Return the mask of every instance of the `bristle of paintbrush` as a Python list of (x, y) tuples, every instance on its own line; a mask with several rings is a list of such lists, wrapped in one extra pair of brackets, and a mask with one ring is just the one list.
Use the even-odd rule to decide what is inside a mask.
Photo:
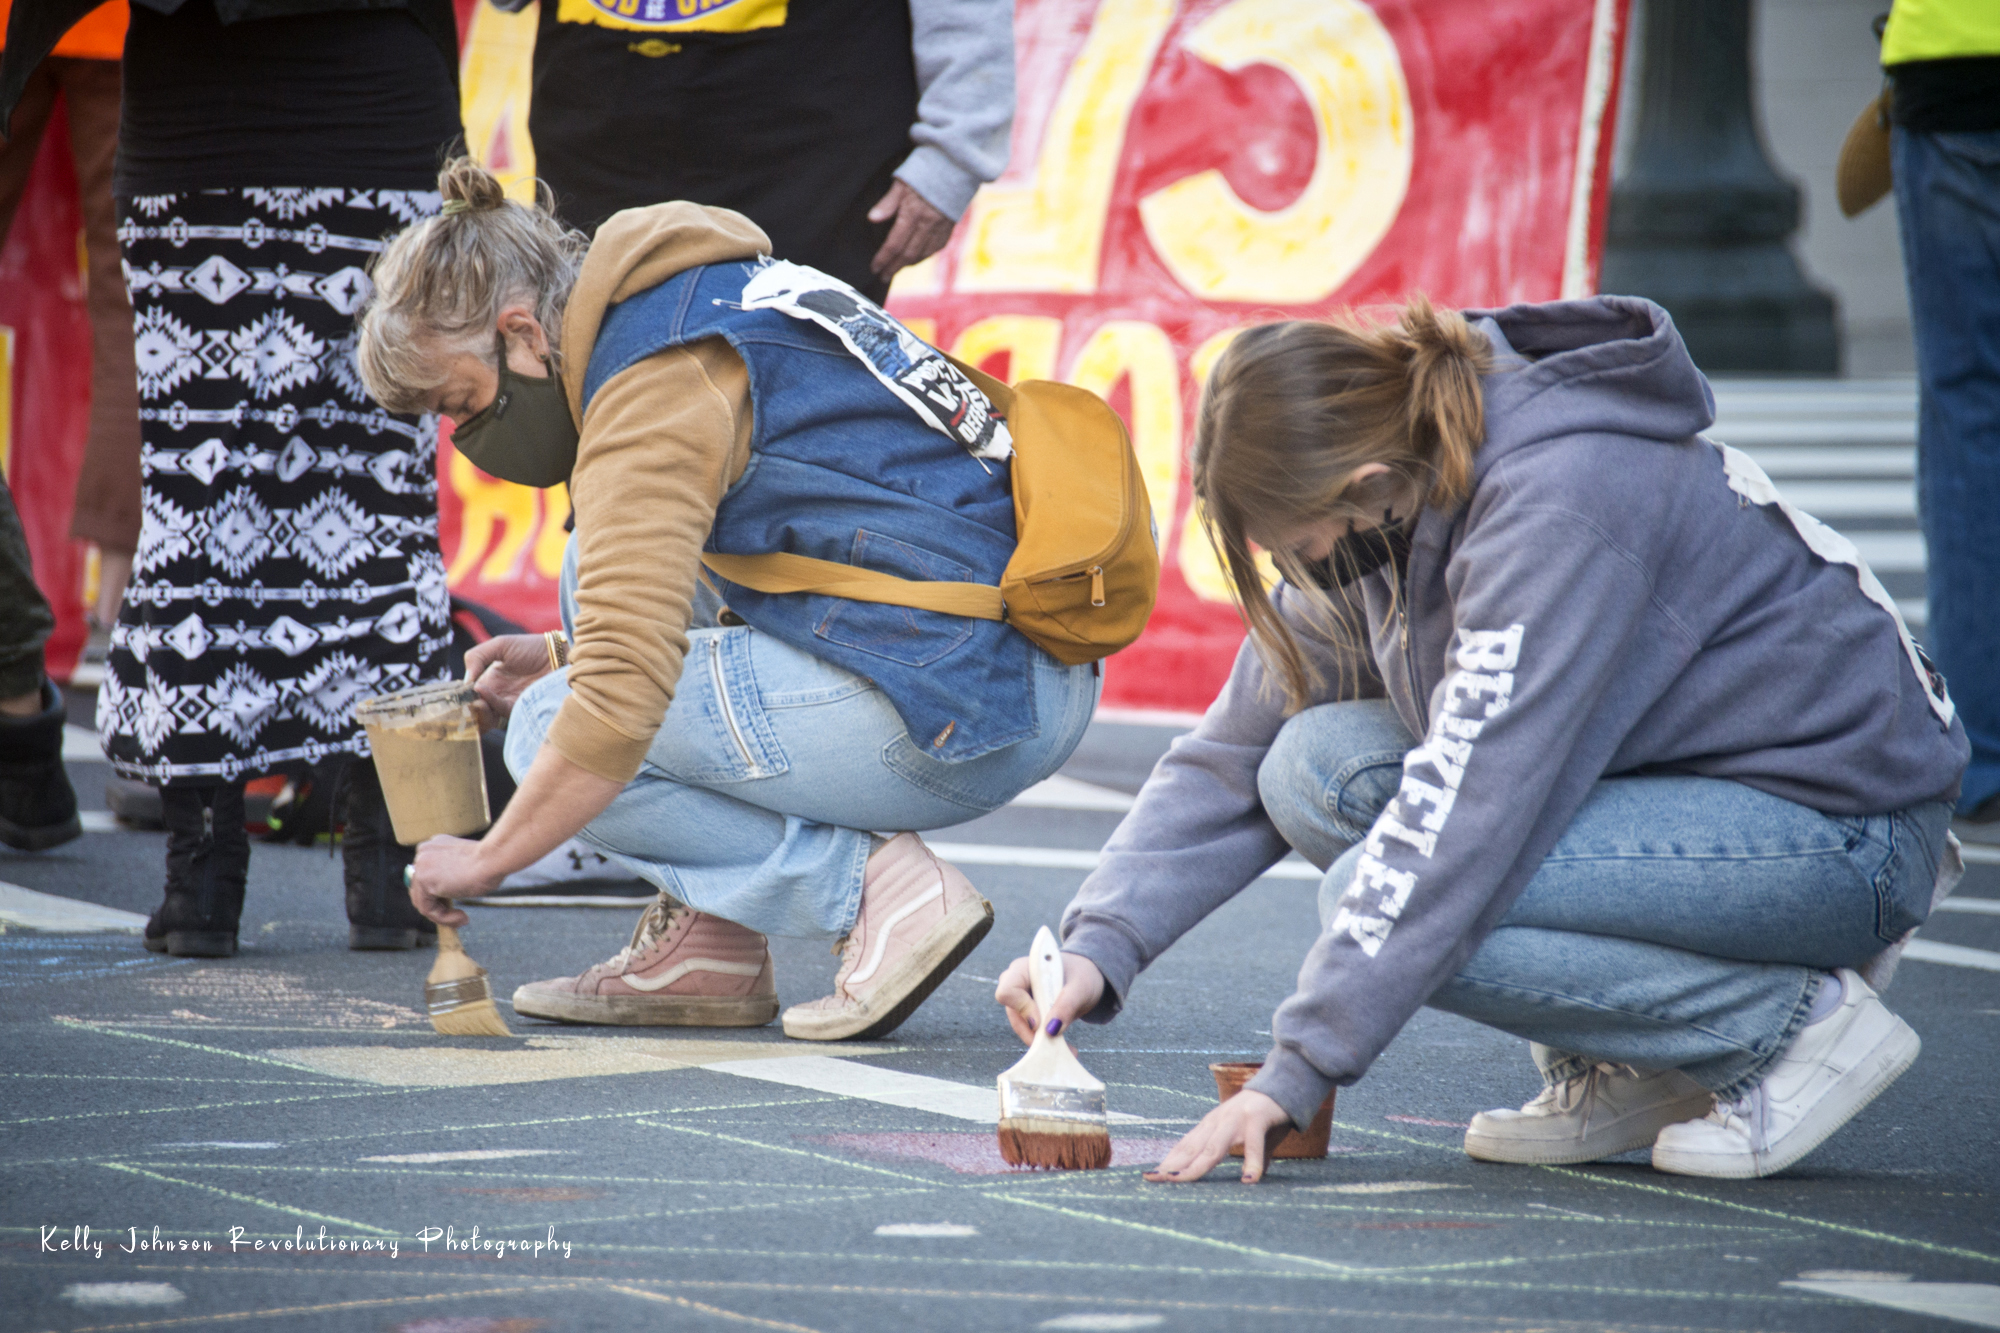
[(466, 954), (454, 928), (438, 926), (438, 954), (425, 985), (425, 999), (434, 1029), (440, 1034), (459, 1036), (512, 1036), (494, 1004), (486, 971)]
[(1037, 1006), (1037, 1032), (1026, 1056), (997, 1079), (1000, 1102), (998, 1140), (1002, 1156), (1009, 1164), (1056, 1169), (1101, 1169), (1110, 1166), (1112, 1154), (1104, 1085), (1084, 1069), (1063, 1037), (1049, 1035), (1040, 1025), (1063, 986), (1062, 965), (1053, 934), (1045, 927), (1037, 932), (1030, 956), (1031, 990)]
[(1030, 1118), (1002, 1121), (997, 1132), (1002, 1158), (1011, 1165), (1063, 1170), (1105, 1169), (1112, 1163), (1112, 1146), (1107, 1128), (1087, 1126), (1075, 1123)]

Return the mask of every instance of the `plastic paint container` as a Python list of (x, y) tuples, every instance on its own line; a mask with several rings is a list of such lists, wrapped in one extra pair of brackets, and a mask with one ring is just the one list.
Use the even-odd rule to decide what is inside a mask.
[(353, 711), (369, 740), (397, 841), (410, 847), (438, 835), (469, 835), (486, 829), (491, 823), (475, 706), (478, 696), (469, 683), (454, 681), (426, 685), (359, 702)]
[[(1334, 1094), (1330, 1092), (1317, 1110), (1309, 1126), (1303, 1131), (1290, 1129), (1267, 1154), (1272, 1158), (1324, 1158), (1328, 1155), (1334, 1099)], [(1240, 1091), (1262, 1067), (1262, 1062), (1229, 1062), (1209, 1064), (1209, 1069), (1216, 1082), (1219, 1101), (1226, 1101)], [(1230, 1155), (1236, 1157), (1244, 1156), (1243, 1145), (1239, 1143), (1232, 1147)]]

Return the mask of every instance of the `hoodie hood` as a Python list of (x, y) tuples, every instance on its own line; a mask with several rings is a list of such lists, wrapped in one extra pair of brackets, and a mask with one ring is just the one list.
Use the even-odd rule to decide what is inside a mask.
[(597, 230), (565, 309), (562, 333), (564, 389), (580, 430), (585, 376), (603, 318), (611, 306), (663, 283), (689, 268), (751, 258), (771, 253), (769, 237), (746, 217), (731, 210), (678, 201), (617, 212)]
[(1627, 296), (1605, 297), (1462, 312), (1493, 344), (1500, 367), (1485, 379), (1487, 437), (1479, 452), (1475, 473), (1482, 476), (1498, 459), (1521, 447), (1558, 436), (1597, 432), (1680, 443), (1707, 429), (1715, 421), (1714, 397), (1706, 379), (1695, 366), (1667, 311), (1649, 300)]

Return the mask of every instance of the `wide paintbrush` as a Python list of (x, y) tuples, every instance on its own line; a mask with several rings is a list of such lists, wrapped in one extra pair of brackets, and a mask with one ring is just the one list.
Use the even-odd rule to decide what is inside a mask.
[(1063, 963), (1053, 932), (1044, 925), (1034, 939), (1029, 960), (1031, 991), (1037, 1009), (1035, 1035), (1026, 1056), (997, 1079), (1000, 1099), (999, 1148), (1009, 1164), (1060, 1169), (1100, 1169), (1110, 1166), (1112, 1152), (1104, 1085), (1084, 1069), (1063, 1037), (1048, 1034), (1045, 1021), (1063, 987)]
[[(512, 1036), (496, 1008), (486, 970), (468, 956), (454, 927), (438, 926), (438, 953), (425, 985), (425, 1004), (436, 1032), (457, 1036)], [(413, 867), (405, 870), (406, 885), (413, 879)]]

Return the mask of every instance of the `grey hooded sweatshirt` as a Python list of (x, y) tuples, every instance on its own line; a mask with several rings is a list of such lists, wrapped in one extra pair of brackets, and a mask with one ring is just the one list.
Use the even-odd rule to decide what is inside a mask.
[[(1406, 571), (1387, 566), (1361, 581), (1373, 658), (1319, 702), (1385, 694), (1420, 745), (1406, 757), (1402, 787), (1371, 831), (1355, 879), (1272, 1022), (1274, 1046), (1253, 1082), (1303, 1126), (1332, 1086), (1354, 1083), (1430, 994), (1454, 974), (1505, 914), (1601, 777), (1665, 773), (1727, 778), (1831, 814), (1877, 814), (1955, 796), (1970, 749), (1940, 680), (1910, 642), (1886, 595), (1840, 536), (1785, 507), (1747, 457), (1698, 436), (1714, 419), (1713, 397), (1664, 310), (1642, 299), (1606, 297), (1466, 314), (1492, 342), (1502, 365), (1484, 381), (1486, 426), (1470, 498), (1454, 512), (1424, 509), (1412, 531)], [(1091, 958), (1109, 985), (1094, 1021), (1115, 1015), (1139, 970), (1290, 850), (1259, 802), (1258, 767), (1286, 719), (1281, 695), (1247, 642), (1224, 688), (1199, 725), (1162, 759), (1063, 918), (1063, 949)], [(1336, 649), (1304, 637), (1331, 682), (1343, 675)]]

